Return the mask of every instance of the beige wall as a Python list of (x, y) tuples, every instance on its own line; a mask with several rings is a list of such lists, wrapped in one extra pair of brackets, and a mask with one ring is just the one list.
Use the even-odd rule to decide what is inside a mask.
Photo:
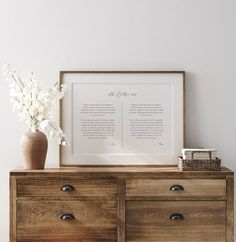
[[(58, 79), (58, 71), (64, 69), (101, 69), (105, 70), (122, 69), (187, 70), (186, 124), (187, 146), (203, 146), (217, 148), (224, 164), (232, 169), (236, 169), (236, 0), (101, 0), (43, 0), (39, 1), (25, 0), (0, 0), (0, 66), (6, 61), (11, 63), (22, 73), (34, 71), (46, 86), (51, 84)], [(20, 137), (26, 128), (17, 118), (10, 108), (8, 94), (8, 89), (1, 77), (0, 94), (0, 105), (1, 109), (0, 130), (1, 135), (0, 144), (1, 157), (0, 166), (0, 242), (8, 242), (8, 170), (21, 166), (19, 143)], [(54, 139), (50, 143), (47, 166), (53, 167), (58, 165), (58, 148)]]

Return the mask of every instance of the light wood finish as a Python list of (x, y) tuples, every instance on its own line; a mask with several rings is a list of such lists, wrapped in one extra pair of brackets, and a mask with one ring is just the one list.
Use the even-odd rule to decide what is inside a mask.
[[(185, 80), (186, 72), (182, 70), (163, 71), (151, 70), (115, 70), (107, 71), (99, 70), (95, 71), (81, 70), (63, 70), (59, 72), (59, 85), (64, 84), (65, 84), (63, 80), (64, 79), (64, 75), (69, 74), (91, 74), (95, 75), (100, 74), (178, 74), (182, 75), (183, 85), (183, 101), (182, 99), (183, 105), (183, 147), (185, 147), (185, 96)], [(64, 128), (63, 127), (62, 116), (63, 118), (63, 101), (64, 100), (60, 99), (59, 107), (60, 113), (60, 117), (59, 121), (60, 127)], [(80, 165), (67, 165), (63, 164), (62, 157), (62, 146), (59, 147), (60, 167), (72, 167), (72, 166), (76, 167), (80, 167)]]
[[(173, 180), (169, 180), (147, 179), (128, 179), (126, 183), (126, 196), (147, 196), (152, 197), (150, 196), (171, 197), (200, 197), (204, 196), (219, 197), (217, 196), (226, 197), (226, 181), (222, 179), (202, 180), (181, 180), (183, 179), (177, 180), (178, 179)], [(179, 185), (183, 187), (184, 191), (173, 191), (169, 189), (175, 185)]]
[[(71, 201), (67, 202), (47, 201), (17, 201), (17, 228), (19, 241), (38, 241), (60, 241), (71, 239), (73, 241), (79, 241), (80, 239), (84, 241), (117, 241), (117, 202), (115, 201), (100, 202), (92, 201)], [(60, 218), (62, 215), (70, 212), (76, 219), (69, 221), (65, 221)]]
[[(127, 236), (126, 241), (129, 242), (174, 242), (213, 242), (225, 242), (225, 222), (226, 210), (225, 201), (217, 201), (219, 202), (211, 201), (180, 201), (176, 202), (144, 201), (128, 201), (126, 208), (126, 222)], [(170, 216), (175, 213), (179, 213), (183, 215), (184, 219), (179, 221), (171, 220)]]
[(227, 184), (227, 222), (226, 220), (227, 226), (227, 242), (234, 241), (234, 178), (233, 176), (229, 176), (226, 178)]
[[(115, 179), (76, 179), (20, 179), (17, 183), (18, 188), (17, 191), (17, 195), (21, 197), (22, 196), (54, 196), (66, 197), (89, 196), (117, 196), (117, 180)], [(75, 190), (67, 192), (60, 189), (65, 185), (69, 185), (73, 186)]]
[(184, 172), (180, 171), (176, 165), (162, 166), (152, 166), (154, 165), (146, 166), (141, 165), (139, 166), (86, 166), (67, 168), (49, 168), (42, 170), (31, 170), (17, 169), (10, 172), (11, 176), (22, 177), (41, 177), (61, 177), (65, 178), (65, 176), (70, 178), (75, 176), (77, 178), (84, 176), (89, 177), (95, 176), (96, 177), (117, 177), (123, 175), (130, 177), (141, 177), (148, 178), (152, 177), (159, 178), (179, 178), (177, 179), (191, 178), (192, 179), (197, 177), (202, 178), (225, 178), (226, 176), (233, 175), (233, 172), (227, 168), (222, 167), (221, 171), (217, 172), (205, 171), (188, 171)]
[(119, 225), (118, 236), (118, 241), (125, 241), (125, 201), (126, 181), (124, 177), (122, 175), (119, 179), (119, 197), (118, 195), (119, 207), (118, 221)]
[[(218, 172), (180, 172), (176, 166), (111, 166), (93, 167), (62, 168), (39, 170), (15, 170), (10, 173), (10, 216), (11, 220), (10, 229), (10, 242), (114, 242), (160, 242), (213, 242), (233, 242), (233, 172), (225, 168)], [(184, 191), (170, 193), (169, 188), (175, 184), (183, 185)], [(182, 213), (185, 220), (169, 220), (170, 213)], [(60, 216), (64, 213), (74, 214), (75, 220), (61, 221)], [(72, 185), (76, 190), (66, 192), (60, 190), (63, 185)]]
[(16, 180), (15, 178), (11, 176), (10, 179), (10, 221), (10, 237), (9, 235), (10, 241), (14, 242), (17, 241), (16, 230), (16, 205), (17, 191)]

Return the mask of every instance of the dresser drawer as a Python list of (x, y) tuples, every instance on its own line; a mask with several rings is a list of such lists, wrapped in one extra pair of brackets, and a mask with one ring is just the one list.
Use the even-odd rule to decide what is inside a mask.
[(17, 242), (63, 242), (76, 242), (81, 241), (86, 242), (95, 241), (93, 242), (117, 241), (117, 201), (111, 201), (102, 202), (92, 201), (65, 201), (61, 202), (53, 201), (18, 201), (17, 204), (16, 224), (17, 228)]
[(73, 196), (77, 197), (88, 196), (117, 196), (117, 180), (113, 179), (76, 179), (74, 180), (66, 179), (20, 179), (17, 182), (17, 196), (40, 196), (44, 197), (49, 196), (58, 196), (69, 197)]
[(225, 180), (184, 180), (169, 180), (147, 179), (131, 179), (126, 181), (126, 196), (150, 196), (167, 197), (165, 196), (172, 197), (204, 197), (202, 196), (213, 197), (217, 196), (226, 197), (226, 184)]
[(126, 242), (206, 242), (226, 242), (226, 206), (225, 201), (157, 201), (127, 201), (126, 206)]

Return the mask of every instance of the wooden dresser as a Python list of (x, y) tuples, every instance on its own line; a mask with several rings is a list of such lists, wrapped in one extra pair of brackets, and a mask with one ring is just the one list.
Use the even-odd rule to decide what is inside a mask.
[(124, 242), (227, 242), (233, 242), (233, 187), (234, 183), (233, 172), (225, 168), (218, 172), (180, 172), (176, 166), (162, 166), (136, 167), (99, 167), (65, 168), (38, 170), (15, 170), (10, 173), (10, 212), (11, 216), (10, 229), (10, 242), (111, 242), (115, 241)]

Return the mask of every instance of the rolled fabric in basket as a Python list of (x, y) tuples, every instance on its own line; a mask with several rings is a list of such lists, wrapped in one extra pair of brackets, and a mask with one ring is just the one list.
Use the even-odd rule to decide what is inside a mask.
[(215, 159), (216, 159), (217, 155), (217, 150), (215, 149), (203, 149), (189, 148), (185, 148), (183, 149), (182, 150), (182, 155), (184, 160), (193, 160), (191, 159), (198, 160), (203, 160), (210, 159), (208, 160)]

